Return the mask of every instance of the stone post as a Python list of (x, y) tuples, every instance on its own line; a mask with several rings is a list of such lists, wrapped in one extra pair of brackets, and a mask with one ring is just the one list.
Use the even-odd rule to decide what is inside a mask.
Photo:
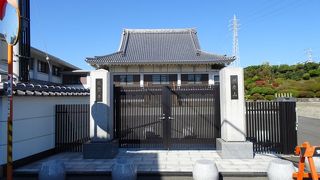
[(221, 138), (217, 138), (217, 148), (219, 153), (222, 158), (238, 158), (242, 159), (249, 158), (253, 158), (253, 147), (251, 142), (246, 142), (246, 127), (245, 110), (244, 87), (243, 68), (227, 67), (220, 70), (220, 91), (221, 125)]
[(91, 140), (95, 140), (108, 139), (108, 140), (113, 139), (113, 85), (112, 85), (110, 72), (104, 69), (95, 70), (90, 73), (91, 78), (90, 101), (90, 134)]
[(83, 159), (111, 159), (115, 157), (118, 152), (118, 141), (113, 137), (114, 133), (113, 125), (114, 121), (113, 116), (113, 79), (111, 74), (108, 70), (101, 69), (90, 72), (90, 81), (91, 85), (90, 90), (90, 136), (91, 140), (83, 145)]

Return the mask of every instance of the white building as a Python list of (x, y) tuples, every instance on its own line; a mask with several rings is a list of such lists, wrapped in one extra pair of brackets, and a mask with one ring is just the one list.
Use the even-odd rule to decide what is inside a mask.
[[(29, 58), (29, 77), (30, 81), (28, 83), (38, 84), (55, 85), (62, 85), (88, 88), (88, 81), (89, 71), (80, 70), (80, 68), (69, 63), (57, 57), (42, 51), (31, 46), (31, 58)], [(5, 82), (7, 79), (7, 46), (5, 41), (1, 39), (0, 42), (0, 82)], [(18, 83), (19, 81), (19, 63), (16, 61), (14, 61), (14, 72), (15, 82)], [(15, 58), (19, 58), (19, 55), (14, 54)]]

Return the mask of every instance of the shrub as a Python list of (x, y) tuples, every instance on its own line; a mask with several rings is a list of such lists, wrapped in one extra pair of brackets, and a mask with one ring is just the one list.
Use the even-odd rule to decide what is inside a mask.
[(254, 81), (260, 80), (260, 77), (256, 75), (251, 79)]
[(319, 66), (319, 64), (314, 62), (307, 62), (309, 63), (305, 63), (305, 68), (308, 72), (310, 70), (317, 69)]
[(316, 77), (320, 76), (320, 69), (313, 69), (315, 70), (311, 70), (307, 73), (309, 73), (311, 77)]
[(315, 96), (319, 98), (320, 98), (320, 91), (319, 91), (315, 93)]
[(311, 91), (300, 91), (298, 97), (301, 98), (313, 98), (315, 95), (316, 94)]
[(279, 87), (279, 83), (275, 82), (272, 82), (272, 87)]
[[(255, 82), (251, 83), (246, 85), (246, 89), (250, 91), (252, 88), (256, 87), (256, 86)], [(248, 93), (249, 93), (249, 92), (248, 91)]]
[(261, 94), (257, 93), (254, 94), (248, 97), (248, 99), (256, 101), (257, 100), (264, 100), (264, 98)]
[(291, 71), (295, 69), (295, 67), (294, 66), (290, 66), (286, 64), (283, 64), (279, 66), (278, 71), (281, 73), (286, 73), (287, 71)]
[(265, 99), (270, 101), (275, 99), (275, 96), (273, 95), (267, 95), (266, 94)]
[(270, 87), (255, 87), (251, 89), (250, 92), (251, 96), (253, 94), (259, 93), (257, 94), (266, 95), (274, 95), (276, 92), (276, 90)]
[(304, 73), (302, 78), (305, 80), (309, 80), (310, 78), (310, 74), (309, 73), (305, 73), (305, 75)]
[(262, 86), (266, 84), (267, 83), (263, 80), (259, 80), (255, 82), (257, 86)]

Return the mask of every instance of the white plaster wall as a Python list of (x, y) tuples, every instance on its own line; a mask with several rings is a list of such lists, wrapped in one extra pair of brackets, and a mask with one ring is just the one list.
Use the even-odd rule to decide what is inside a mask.
[[(226, 141), (245, 141), (246, 137), (245, 120), (245, 108), (244, 89), (243, 68), (226, 67), (228, 68), (223, 68), (220, 72), (220, 96), (221, 118), (221, 138)], [(233, 75), (238, 75), (238, 100), (231, 100), (231, 91), (230, 76)]]
[(139, 66), (129, 66), (127, 70), (127, 72), (139, 72)]
[(146, 73), (150, 72), (148, 73), (154, 72), (153, 67), (154, 66), (144, 66), (143, 68), (143, 72), (148, 72)]
[(195, 66), (195, 72), (207, 72), (207, 66), (205, 65), (197, 65), (199, 66)]
[(168, 72), (180, 72), (180, 67), (176, 65), (169, 65), (168, 68)]
[(182, 66), (181, 68), (181, 72), (190, 73), (194, 72), (194, 67), (190, 65), (185, 65), (187, 66)]
[[(70, 97), (62, 96), (64, 97), (51, 96), (47, 97), (37, 96), (14, 96), (13, 121), (13, 159), (16, 160), (29, 156), (54, 148), (55, 142), (55, 104), (89, 104), (89, 96)], [(7, 129), (7, 98), (2, 96), (0, 99), (0, 108), (1, 112), (0, 119), (0, 165), (4, 164), (6, 163), (7, 143), (7, 135), (6, 137)]]

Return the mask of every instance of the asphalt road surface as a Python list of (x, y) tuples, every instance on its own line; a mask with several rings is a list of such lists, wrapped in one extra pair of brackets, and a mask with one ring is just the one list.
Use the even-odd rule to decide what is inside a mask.
[(311, 145), (320, 146), (320, 119), (313, 118), (300, 116), (298, 118), (298, 143), (299, 145), (306, 141), (310, 142)]

